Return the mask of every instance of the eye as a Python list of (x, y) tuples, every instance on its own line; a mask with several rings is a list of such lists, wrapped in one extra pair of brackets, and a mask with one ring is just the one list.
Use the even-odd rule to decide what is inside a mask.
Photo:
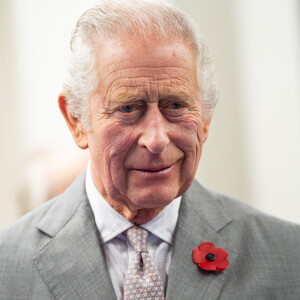
[(182, 108), (182, 105), (178, 103), (171, 103), (170, 106), (172, 109), (178, 109)]
[(125, 113), (129, 113), (133, 111), (134, 110), (134, 106), (132, 105), (125, 105), (121, 107), (121, 111)]
[(146, 105), (144, 101), (135, 101), (132, 103), (123, 103), (121, 104), (112, 111), (112, 116), (116, 119), (125, 124), (129, 125), (134, 123), (138, 121), (143, 115), (146, 110)]
[(168, 121), (173, 122), (177, 122), (181, 120), (187, 113), (188, 115), (189, 107), (188, 102), (184, 100), (170, 99), (162, 99), (160, 103), (160, 110), (161, 112)]

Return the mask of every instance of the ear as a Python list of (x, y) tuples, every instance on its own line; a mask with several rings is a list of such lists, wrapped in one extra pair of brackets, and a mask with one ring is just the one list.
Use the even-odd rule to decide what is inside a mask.
[(210, 126), (211, 121), (211, 117), (210, 119), (203, 121), (202, 122), (202, 127), (203, 139), (203, 143), (207, 140)]
[(88, 134), (87, 130), (84, 129), (82, 125), (77, 118), (74, 117), (69, 111), (67, 105), (67, 101), (64, 95), (61, 93), (58, 98), (58, 104), (61, 112), (66, 122), (74, 140), (78, 147), (82, 149), (84, 149), (88, 148)]

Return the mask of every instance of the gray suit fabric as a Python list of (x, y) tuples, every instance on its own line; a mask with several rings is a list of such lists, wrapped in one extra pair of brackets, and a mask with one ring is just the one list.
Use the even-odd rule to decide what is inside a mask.
[[(207, 190), (195, 181), (183, 196), (178, 219), (166, 296), (166, 300), (219, 299), (300, 299), (300, 227), (263, 214), (239, 202)], [(1, 232), (0, 237), (0, 299), (14, 300), (79, 299), (95, 299), (112, 300), (116, 298), (105, 261), (93, 215), (86, 194), (83, 173), (64, 193), (23, 217), (18, 222)], [(206, 272), (192, 262), (192, 250), (206, 240), (226, 250), (229, 254), (229, 266), (224, 272)]]

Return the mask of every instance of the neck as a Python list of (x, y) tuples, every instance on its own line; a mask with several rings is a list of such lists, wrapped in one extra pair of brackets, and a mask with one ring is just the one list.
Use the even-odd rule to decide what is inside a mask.
[(112, 208), (120, 214), (125, 218), (132, 223), (139, 225), (146, 223), (150, 221), (154, 218), (162, 211), (164, 207), (156, 208), (145, 208), (133, 210), (130, 209), (126, 206), (115, 201), (111, 199), (106, 199), (106, 200)]

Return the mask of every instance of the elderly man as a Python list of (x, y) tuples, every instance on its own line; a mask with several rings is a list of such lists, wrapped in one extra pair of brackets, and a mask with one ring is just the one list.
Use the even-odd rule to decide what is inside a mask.
[(229, 198), (207, 190), (194, 180), (204, 143), (207, 139), (212, 113), (217, 101), (217, 94), (213, 69), (204, 44), (198, 37), (192, 22), (187, 16), (168, 4), (143, 0), (108, 0), (89, 10), (80, 17), (72, 37), (69, 74), (58, 100), (61, 111), (76, 143), (82, 149), (89, 148), (91, 158), (87, 170), (61, 195), (24, 217), (0, 234), (0, 299), (232, 299), (300, 299), (300, 227), (262, 214)]

